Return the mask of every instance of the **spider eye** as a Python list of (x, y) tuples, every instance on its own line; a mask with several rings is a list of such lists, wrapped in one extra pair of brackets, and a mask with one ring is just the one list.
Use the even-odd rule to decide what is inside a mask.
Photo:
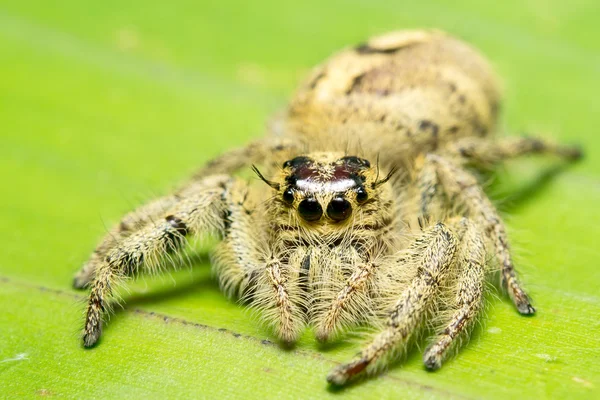
[(322, 215), (323, 211), (321, 206), (318, 201), (314, 198), (308, 198), (299, 203), (298, 210), (301, 217), (307, 221), (315, 221), (320, 219)]
[(313, 161), (309, 157), (303, 156), (299, 156), (287, 161), (283, 163), (283, 168), (296, 168), (302, 165), (309, 164)]
[(294, 192), (290, 187), (283, 192), (283, 199), (287, 204), (291, 204), (293, 203), (295, 198), (294, 196)]
[(359, 187), (356, 191), (356, 200), (357, 202), (362, 204), (363, 203), (368, 199), (368, 195), (367, 192), (364, 187)]
[(348, 165), (349, 165), (361, 168), (369, 168), (371, 165), (369, 161), (355, 156), (346, 156), (341, 159), (341, 162), (342, 161)]
[(347, 200), (342, 197), (336, 197), (331, 200), (327, 208), (327, 215), (332, 219), (336, 221), (342, 221), (346, 219), (350, 216), (352, 210), (351, 205)]

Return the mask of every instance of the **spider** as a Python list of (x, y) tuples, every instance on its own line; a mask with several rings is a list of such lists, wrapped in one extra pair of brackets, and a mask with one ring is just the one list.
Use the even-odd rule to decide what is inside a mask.
[[(213, 234), (222, 239), (212, 253), (212, 266), (224, 293), (259, 310), (262, 320), (283, 343), (292, 345), (309, 325), (319, 341), (333, 340), (354, 327), (367, 324), (376, 332), (355, 359), (334, 369), (326, 378), (333, 385), (343, 385), (359, 377), (376, 373), (401, 356), (418, 332), (429, 326), (435, 333), (422, 357), (426, 369), (435, 370), (468, 335), (483, 307), (485, 282), (492, 272), (499, 272), (501, 283), (520, 314), (531, 315), (536, 311), (517, 277), (504, 224), (473, 172), (492, 169), (507, 159), (530, 154), (553, 154), (570, 161), (582, 157), (579, 148), (558, 145), (543, 139), (493, 136), (500, 103), (499, 85), (487, 61), (472, 47), (440, 31), (413, 30), (388, 33), (340, 52), (316, 68), (297, 92), (286, 111), (272, 124), (269, 136), (215, 158), (172, 194), (156, 199), (126, 215), (100, 243), (73, 281), (76, 288), (90, 287), (82, 345), (92, 347), (100, 338), (102, 323), (115, 299), (114, 287), (126, 277), (157, 270), (183, 251), (189, 238)], [(260, 179), (250, 182), (232, 174), (251, 167)]]

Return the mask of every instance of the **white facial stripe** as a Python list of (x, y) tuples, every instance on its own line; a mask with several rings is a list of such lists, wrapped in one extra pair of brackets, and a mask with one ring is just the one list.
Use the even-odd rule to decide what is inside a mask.
[(342, 179), (333, 181), (325, 182), (320, 182), (313, 180), (298, 180), (296, 183), (296, 187), (300, 190), (308, 192), (344, 192), (357, 186), (356, 182), (352, 179)]

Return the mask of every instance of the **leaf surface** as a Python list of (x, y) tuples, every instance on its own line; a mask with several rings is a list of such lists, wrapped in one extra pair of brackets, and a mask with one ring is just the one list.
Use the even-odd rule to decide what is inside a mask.
[[(21, 0), (0, 2), (0, 174), (3, 185), (0, 209), (0, 396), (26, 399), (48, 394), (67, 398), (205, 397), (302, 398), (600, 398), (600, 277), (598, 239), (600, 235), (600, 101), (600, 46), (597, 23), (600, 14), (596, 0), (486, 3), (426, 1), (405, 3), (367, 0), (286, 3), (274, 1), (168, 2), (94, 2)], [(506, 215), (520, 270), (539, 311), (534, 318), (519, 317), (507, 300), (490, 296), (487, 314), (468, 345), (438, 373), (423, 370), (418, 350), (383, 376), (337, 392), (328, 390), (324, 377), (331, 368), (352, 356), (361, 345), (350, 339), (322, 349), (307, 332), (294, 350), (283, 350), (243, 307), (225, 299), (210, 275), (208, 262), (163, 278), (147, 278), (130, 285), (125, 308), (112, 317), (98, 348), (82, 350), (79, 338), (85, 294), (70, 289), (71, 277), (106, 229), (126, 211), (154, 196), (165, 193), (210, 157), (261, 135), (269, 116), (282, 108), (302, 75), (338, 48), (362, 41), (372, 34), (411, 27), (436, 27), (463, 38), (480, 48), (493, 62), (504, 81), (506, 131), (538, 133), (582, 146), (588, 156), (583, 162), (552, 174), (557, 160), (524, 160), (509, 164), (490, 188)]]

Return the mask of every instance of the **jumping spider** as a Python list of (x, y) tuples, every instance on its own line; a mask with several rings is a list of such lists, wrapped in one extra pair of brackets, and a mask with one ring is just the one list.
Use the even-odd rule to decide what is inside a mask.
[[(489, 169), (508, 159), (527, 154), (554, 154), (571, 161), (580, 157), (580, 150), (530, 138), (493, 138), (501, 96), (496, 79), (485, 59), (465, 43), (437, 31), (400, 31), (381, 36), (337, 54), (317, 68), (297, 92), (284, 116), (275, 123), (269, 136), (214, 159), (174, 193), (148, 203), (129, 214), (107, 234), (73, 281), (76, 288), (91, 287), (83, 337), (84, 347), (94, 346), (100, 336), (102, 323), (114, 298), (113, 287), (125, 277), (156, 270), (182, 251), (188, 238), (214, 233), (222, 239), (212, 255), (213, 268), (223, 291), (230, 297), (241, 298), (260, 311), (263, 319), (283, 343), (294, 343), (306, 326), (312, 326), (319, 341), (328, 341), (354, 326), (367, 323), (379, 331), (355, 359), (334, 369), (326, 380), (339, 386), (362, 375), (374, 373), (401, 355), (415, 333), (428, 324), (436, 333), (423, 355), (426, 368), (437, 369), (452, 348), (469, 333), (483, 305), (484, 281), (493, 269), (500, 271), (502, 285), (521, 314), (536, 312), (517, 278), (503, 221), (470, 169)], [(250, 183), (231, 174), (250, 165), (261, 179)]]

